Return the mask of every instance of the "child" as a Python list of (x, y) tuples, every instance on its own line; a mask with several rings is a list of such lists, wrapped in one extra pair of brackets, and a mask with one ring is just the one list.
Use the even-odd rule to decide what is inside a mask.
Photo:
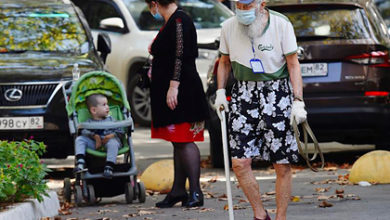
[[(81, 135), (77, 137), (75, 143), (76, 147), (75, 151), (76, 155), (76, 163), (75, 172), (79, 172), (85, 169), (85, 154), (86, 148), (98, 149), (104, 145), (107, 151), (106, 165), (105, 165), (103, 174), (105, 178), (112, 178), (113, 172), (113, 166), (116, 162), (116, 159), (118, 151), (121, 146), (121, 138), (124, 134), (123, 128), (117, 128), (115, 129), (93, 129), (95, 130), (82, 129)], [(107, 98), (101, 94), (94, 94), (87, 97), (86, 103), (89, 111), (92, 117), (85, 122), (97, 122), (102, 123), (107, 122), (111, 122), (115, 120), (109, 114), (109, 107)]]

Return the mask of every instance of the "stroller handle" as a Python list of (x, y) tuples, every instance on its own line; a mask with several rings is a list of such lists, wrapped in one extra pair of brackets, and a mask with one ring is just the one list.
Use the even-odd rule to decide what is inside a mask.
[(128, 118), (128, 119), (122, 121), (112, 122), (106, 122), (102, 123), (98, 122), (85, 122), (81, 123), (78, 125), (78, 129), (105, 129), (122, 128), (129, 127), (133, 125), (133, 121), (132, 118)]

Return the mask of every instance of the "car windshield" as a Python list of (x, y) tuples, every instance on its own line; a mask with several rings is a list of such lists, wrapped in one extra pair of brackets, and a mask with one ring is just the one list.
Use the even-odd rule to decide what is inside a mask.
[[(221, 23), (233, 15), (231, 11), (221, 4), (214, 0), (179, 0), (179, 6), (191, 16), (197, 29), (220, 28)], [(137, 25), (141, 30), (157, 30), (162, 27), (164, 21), (158, 21), (153, 18), (148, 9), (147, 5), (144, 0), (123, 0), (126, 5)]]
[(358, 9), (334, 9), (330, 10), (318, 10), (307, 12), (309, 11), (295, 11), (291, 12), (285, 11), (282, 13), (287, 16), (293, 24), (297, 38), (300, 40), (310, 40), (331, 38), (338, 39), (365, 39), (370, 38), (370, 33), (368, 21), (365, 18), (362, 10)]
[(64, 52), (85, 53), (89, 47), (85, 32), (78, 20), (77, 16), (73, 11), (64, 9), (44, 9), (36, 8), (32, 9), (20, 8), (5, 8), (0, 10), (0, 53), (34, 51), (57, 52)]

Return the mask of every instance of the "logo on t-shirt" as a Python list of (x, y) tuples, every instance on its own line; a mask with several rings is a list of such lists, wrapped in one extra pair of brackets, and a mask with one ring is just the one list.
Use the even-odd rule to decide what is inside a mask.
[(267, 45), (259, 44), (258, 47), (259, 50), (262, 51), (272, 51), (274, 48), (272, 44)]

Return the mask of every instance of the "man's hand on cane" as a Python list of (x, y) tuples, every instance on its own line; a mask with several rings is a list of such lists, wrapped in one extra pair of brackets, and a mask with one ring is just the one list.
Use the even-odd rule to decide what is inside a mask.
[(218, 89), (216, 92), (216, 97), (214, 107), (216, 110), (218, 116), (222, 121), (222, 114), (221, 116), (220, 106), (223, 105), (224, 107), (225, 112), (229, 112), (228, 103), (226, 97), (226, 90), (224, 89)]
[(297, 124), (298, 125), (306, 121), (307, 117), (307, 113), (305, 109), (305, 105), (303, 101), (298, 100), (294, 100), (292, 106), (290, 122), (290, 125), (294, 124), (293, 123), (294, 118)]

